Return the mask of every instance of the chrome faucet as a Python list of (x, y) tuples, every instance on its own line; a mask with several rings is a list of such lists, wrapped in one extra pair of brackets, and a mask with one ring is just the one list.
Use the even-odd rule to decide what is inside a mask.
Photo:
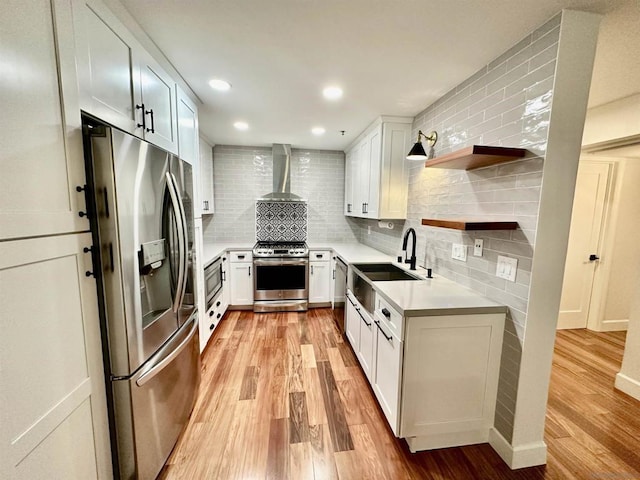
[[(410, 263), (410, 270), (416, 270), (416, 233), (413, 228), (409, 228), (405, 233), (403, 241), (403, 245), (402, 248), (405, 253), (404, 263)], [(409, 234), (411, 234), (413, 239), (412, 246), (411, 257), (407, 260), (407, 249), (409, 237)]]

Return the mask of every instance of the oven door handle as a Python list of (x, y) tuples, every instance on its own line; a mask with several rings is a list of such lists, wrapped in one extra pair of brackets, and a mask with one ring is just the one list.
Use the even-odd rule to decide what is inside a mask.
[(294, 265), (308, 265), (308, 259), (254, 259), (254, 266), (273, 266)]

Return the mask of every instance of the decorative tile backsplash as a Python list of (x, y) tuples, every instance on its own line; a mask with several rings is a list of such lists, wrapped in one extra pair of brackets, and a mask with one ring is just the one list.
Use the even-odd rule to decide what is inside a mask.
[(281, 242), (285, 241), (300, 242), (305, 242), (307, 239), (307, 219), (308, 213), (307, 204), (302, 202), (278, 202), (256, 201), (256, 241), (270, 241)]

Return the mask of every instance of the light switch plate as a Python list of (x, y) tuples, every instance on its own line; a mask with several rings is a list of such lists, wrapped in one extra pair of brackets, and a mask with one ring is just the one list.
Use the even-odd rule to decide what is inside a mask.
[(461, 261), (466, 262), (467, 258), (467, 248), (465, 245), (461, 244), (454, 244), (456, 243), (452, 244), (452, 258)]
[(496, 276), (510, 281), (515, 282), (517, 269), (517, 259), (498, 255), (498, 258), (496, 272)]
[(477, 257), (481, 257), (483, 254), (483, 239), (475, 239), (474, 244), (474, 248), (473, 255)]

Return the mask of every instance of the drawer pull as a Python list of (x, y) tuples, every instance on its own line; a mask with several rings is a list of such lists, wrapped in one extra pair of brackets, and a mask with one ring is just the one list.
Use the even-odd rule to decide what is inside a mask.
[(213, 322), (210, 326), (210, 330), (214, 330), (215, 326), (215, 325)]
[(377, 326), (379, 330), (387, 340), (391, 342), (392, 341), (392, 337), (391, 335), (387, 335), (381, 327), (379, 321), (375, 321), (376, 325)]
[(209, 315), (211, 318), (214, 314), (214, 312), (212, 309), (209, 313)]
[(244, 259), (245, 257), (245, 256), (243, 253), (242, 255), (238, 254), (237, 257), (239, 259)]
[(390, 318), (391, 316), (391, 314), (388, 309), (384, 308), (383, 307), (381, 311), (385, 317)]

